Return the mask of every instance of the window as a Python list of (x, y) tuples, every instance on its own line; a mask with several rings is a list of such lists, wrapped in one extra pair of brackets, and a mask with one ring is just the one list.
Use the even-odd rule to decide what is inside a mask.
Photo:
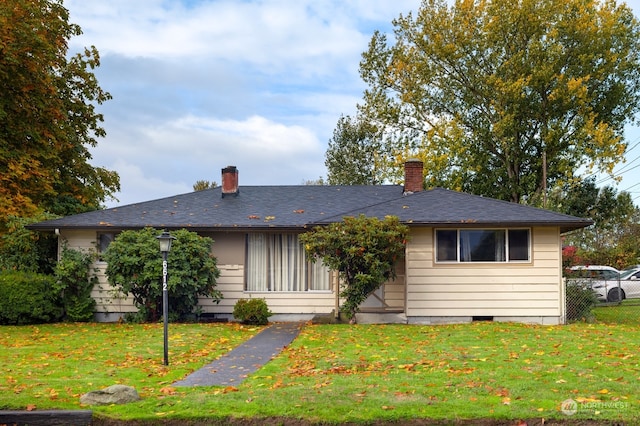
[[(99, 255), (105, 253), (110, 244), (113, 242), (117, 234), (118, 233), (112, 232), (97, 232), (97, 249)], [(99, 260), (102, 260), (101, 255)]]
[(530, 229), (459, 229), (455, 230), (443, 229), (436, 231), (436, 262), (526, 262), (530, 260)]
[(312, 263), (307, 259), (304, 249), (298, 238), (297, 234), (257, 234), (247, 234), (246, 267), (246, 291), (275, 291), (284, 292), (323, 291), (330, 290), (329, 269), (319, 261)]

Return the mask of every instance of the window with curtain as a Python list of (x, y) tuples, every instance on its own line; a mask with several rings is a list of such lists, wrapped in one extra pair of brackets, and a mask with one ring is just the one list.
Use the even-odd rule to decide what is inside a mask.
[(436, 262), (526, 262), (530, 260), (530, 229), (442, 229), (436, 231)]
[(117, 232), (97, 232), (97, 251), (99, 256), (98, 260), (102, 261), (102, 255), (105, 253), (109, 246), (114, 240), (118, 234)]
[(300, 292), (309, 291), (330, 291), (330, 278), (328, 268), (319, 261), (312, 263), (308, 260), (303, 246), (300, 242), (297, 234), (281, 234), (253, 233), (247, 235), (246, 264), (245, 268), (246, 280), (246, 291)]

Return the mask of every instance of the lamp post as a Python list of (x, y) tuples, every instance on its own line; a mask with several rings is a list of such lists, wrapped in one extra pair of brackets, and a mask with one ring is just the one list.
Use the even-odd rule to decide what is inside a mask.
[(163, 310), (164, 332), (164, 365), (168, 365), (168, 294), (167, 273), (168, 275), (167, 260), (167, 256), (171, 248), (172, 240), (177, 239), (169, 234), (169, 232), (163, 230), (163, 233), (156, 238), (159, 240), (160, 248), (163, 258), (162, 268), (163, 290)]

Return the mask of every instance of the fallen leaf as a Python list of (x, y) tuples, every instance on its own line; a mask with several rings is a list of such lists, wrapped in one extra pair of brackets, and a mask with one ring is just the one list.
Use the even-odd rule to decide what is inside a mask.
[(176, 392), (175, 388), (169, 387), (164, 387), (160, 389), (160, 393), (167, 395), (172, 395), (176, 394)]
[(36, 409), (36, 405), (32, 404), (30, 404), (26, 406), (26, 411), (32, 411)]

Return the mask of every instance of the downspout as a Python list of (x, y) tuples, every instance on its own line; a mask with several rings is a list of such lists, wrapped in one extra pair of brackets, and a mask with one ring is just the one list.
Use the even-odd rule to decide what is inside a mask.
[(334, 317), (335, 319), (339, 319), (340, 315), (339, 308), (340, 310), (339, 293), (340, 284), (339, 281), (339, 275), (337, 275), (335, 271), (331, 271), (332, 279), (332, 280), (334, 284), (335, 300), (334, 311)]
[(566, 279), (564, 275), (563, 265), (562, 260), (562, 233), (561, 229), (558, 229), (558, 243), (557, 245), (559, 249), (559, 265), (560, 275), (559, 279), (560, 283), (560, 291), (559, 310), (560, 314), (559, 323), (562, 324), (567, 324), (566, 313)]

